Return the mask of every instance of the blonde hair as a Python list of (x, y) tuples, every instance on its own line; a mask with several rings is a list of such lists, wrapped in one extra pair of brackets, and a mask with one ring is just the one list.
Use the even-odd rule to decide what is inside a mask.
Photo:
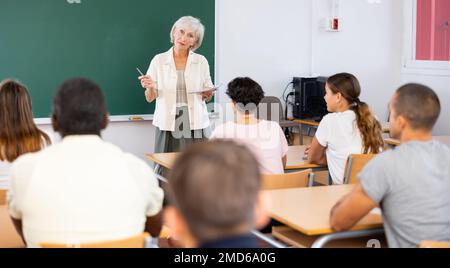
[(175, 29), (183, 27), (187, 27), (192, 29), (195, 33), (196, 40), (194, 44), (191, 48), (191, 51), (194, 51), (198, 49), (201, 45), (203, 41), (205, 29), (204, 25), (201, 23), (200, 19), (190, 16), (184, 16), (180, 18), (174, 23), (174, 24), (170, 32), (170, 40), (172, 44), (174, 43), (173, 36)]

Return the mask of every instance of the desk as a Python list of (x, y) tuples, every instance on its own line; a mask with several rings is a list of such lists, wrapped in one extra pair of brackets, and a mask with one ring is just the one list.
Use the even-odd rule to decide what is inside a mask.
[(316, 170), (321, 169), (326, 169), (326, 166), (323, 166), (315, 164), (306, 164), (304, 159), (303, 158), (304, 156), (304, 152), (307, 146), (305, 145), (297, 145), (295, 146), (289, 146), (289, 147), (287, 155), (287, 161), (286, 165), (285, 170), (292, 170), (307, 169), (311, 168)]
[(281, 190), (265, 191), (264, 195), (267, 201), (268, 212), (272, 218), (307, 236), (320, 236), (313, 245), (313, 247), (322, 247), (331, 240), (365, 236), (382, 232), (382, 217), (378, 214), (369, 214), (359, 222), (355, 226), (352, 230), (346, 232), (334, 233), (330, 226), (330, 214), (332, 207), (336, 204), (338, 200), (351, 191), (354, 185), (341, 185), (339, 186), (332, 186), (305, 188), (285, 189)]
[(317, 129), (318, 125), (319, 127), (319, 122), (313, 121), (314, 120), (304, 119), (291, 119), (292, 121), (298, 123), (299, 125), (300, 133), (300, 144), (303, 145), (303, 126), (305, 125), (309, 127), (313, 127), (313, 128)]
[(0, 206), (0, 248), (22, 248), (26, 247), (22, 240), (18, 233), (17, 233), (13, 224), (11, 220), (6, 206)]
[[(324, 166), (313, 164), (306, 164), (304, 159), (303, 159), (305, 147), (307, 146), (302, 145), (298, 146), (290, 146), (287, 155), (287, 164), (285, 170), (289, 170), (308, 169), (310, 168), (315, 169), (326, 169), (326, 167)], [(154, 154), (146, 154), (147, 158), (155, 163), (155, 172), (159, 167), (159, 165), (167, 169), (171, 169), (174, 162), (175, 162), (176, 158), (180, 153), (156, 153)]]
[[(433, 140), (436, 140), (449, 146), (450, 146), (450, 136), (433, 136)], [(385, 143), (391, 146), (396, 146), (400, 145), (400, 141), (396, 139), (391, 138), (387, 138), (383, 140), (385, 141)]]

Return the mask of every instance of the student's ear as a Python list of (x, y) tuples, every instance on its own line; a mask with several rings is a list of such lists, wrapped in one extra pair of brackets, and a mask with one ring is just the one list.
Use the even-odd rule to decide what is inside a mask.
[(237, 111), (237, 105), (235, 101), (232, 101), (231, 104), (231, 106), (234, 112), (236, 113)]
[(58, 125), (56, 116), (53, 113), (51, 116), (51, 123), (52, 127), (55, 132), (58, 132)]
[(403, 131), (404, 129), (408, 127), (408, 122), (406, 118), (402, 115), (400, 115), (395, 119), (396, 121), (396, 123), (399, 129)]
[(101, 128), (102, 130), (106, 129), (107, 125), (108, 127), (109, 119), (109, 113), (105, 113), (102, 124)]
[(339, 91), (337, 94), (336, 92), (336, 97), (337, 103), (343, 102), (342, 101), (343, 97), (341, 93)]
[(254, 217), (254, 225), (256, 229), (261, 229), (265, 227), (269, 223), (270, 219), (270, 218), (267, 213), (267, 204), (268, 200), (265, 199), (263, 194), (261, 193), (263, 192), (259, 192), (256, 202), (255, 206)]

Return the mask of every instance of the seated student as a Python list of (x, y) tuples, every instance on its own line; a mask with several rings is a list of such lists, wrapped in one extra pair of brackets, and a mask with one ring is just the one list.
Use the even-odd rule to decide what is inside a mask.
[(235, 113), (235, 118), (234, 122), (228, 122), (217, 127), (211, 135), (211, 139), (231, 139), (239, 143), (246, 145), (255, 155), (259, 162), (262, 173), (267, 174), (283, 174), (286, 163), (286, 156), (288, 149), (288, 143), (281, 128), (277, 122), (262, 120), (257, 119), (255, 115), (257, 106), (264, 97), (264, 93), (260, 85), (250, 78), (236, 78), (228, 84), (227, 94), (232, 100), (233, 109)]
[(11, 169), (11, 189), (9, 203), (9, 211), (15, 225), (29, 247), (39, 246), (41, 242), (72, 244), (117, 240), (140, 234), (145, 230), (156, 236), (160, 233), (161, 225), (161, 212), (163, 193), (152, 171), (146, 163), (131, 154), (125, 153), (115, 145), (103, 141), (100, 136), (101, 130), (106, 128), (108, 121), (105, 99), (100, 88), (93, 82), (80, 78), (65, 81), (56, 92), (53, 100), (52, 123), (53, 127), (63, 138), (61, 142), (40, 152), (24, 155), (17, 159)]
[(166, 208), (164, 214), (165, 222), (172, 232), (173, 237), (183, 243), (187, 247), (218, 248), (254, 248), (258, 246), (254, 236), (249, 233), (254, 228), (264, 225), (267, 219), (264, 213), (259, 192), (261, 185), (261, 177), (257, 162), (254, 156), (245, 146), (237, 144), (231, 141), (217, 140), (213, 141), (195, 144), (188, 148), (177, 160), (169, 180), (168, 195), (172, 205)]
[(34, 123), (31, 104), (31, 99), (25, 86), (16, 81), (8, 79), (0, 82), (0, 189), (8, 189), (9, 185), (10, 169), (11, 163), (21, 155), (25, 153), (38, 151), (51, 143), (49, 136), (38, 128)]
[(450, 147), (432, 139), (432, 129), (440, 114), (440, 103), (436, 94), (428, 87), (416, 84), (408, 84), (397, 90), (390, 102), (390, 132), (392, 137), (400, 140), (402, 145), (379, 155), (369, 162), (359, 175), (359, 182), (351, 193), (338, 202), (331, 212), (331, 227), (338, 231), (349, 229), (357, 222), (374, 208), (380, 205), (383, 215), (385, 233), (390, 247), (417, 247), (421, 240), (450, 241), (450, 166)]
[(305, 150), (305, 154), (308, 155), (308, 163), (324, 165), (328, 165), (330, 176), (333, 184), (343, 184), (344, 171), (347, 159), (350, 154), (370, 153), (374, 154), (378, 153), (382, 150), (384, 143), (382, 136), (382, 129), (381, 125), (372, 114), (367, 104), (360, 101), (359, 97), (361, 92), (361, 87), (356, 77), (351, 74), (345, 73), (341, 73), (329, 77), (326, 83), (326, 91), (325, 100), (327, 104), (327, 108), (330, 113), (323, 118), (312, 141), (311, 146)]

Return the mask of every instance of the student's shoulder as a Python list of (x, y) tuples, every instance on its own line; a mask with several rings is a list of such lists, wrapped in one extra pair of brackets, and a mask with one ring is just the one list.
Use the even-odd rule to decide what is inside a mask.
[(380, 153), (375, 156), (368, 164), (368, 165), (376, 167), (380, 166), (385, 167), (392, 164), (393, 165), (395, 165), (395, 160), (399, 158), (398, 157), (399, 152), (395, 149), (391, 149), (393, 150), (387, 150)]
[(30, 176), (38, 162), (47, 154), (50, 147), (47, 148), (37, 152), (33, 152), (24, 154), (19, 157), (12, 163), (11, 168), (11, 176), (16, 180), (27, 180)]
[(218, 132), (231, 129), (235, 129), (237, 125), (233, 122), (231, 121), (227, 121), (229, 122), (225, 122), (221, 124), (219, 124), (215, 127), (214, 131), (217, 132)]
[(319, 126), (322, 127), (327, 126), (333, 123), (334, 122), (336, 122), (337, 116), (337, 114), (335, 113), (329, 113), (323, 117), (319, 123)]
[(52, 149), (52, 147), (48, 147), (41, 150), (40, 151), (27, 153), (20, 156), (13, 162), (13, 166), (20, 166), (29, 163), (33, 163), (37, 161), (48, 153), (48, 151)]
[(146, 170), (151, 170), (150, 168), (145, 161), (141, 159), (135, 155), (131, 153), (127, 152), (122, 152), (123, 156), (123, 158), (128, 165), (138, 168)]
[(269, 128), (278, 130), (282, 128), (281, 127), (279, 123), (275, 121), (264, 120), (260, 120), (259, 123), (262, 126), (268, 127)]

